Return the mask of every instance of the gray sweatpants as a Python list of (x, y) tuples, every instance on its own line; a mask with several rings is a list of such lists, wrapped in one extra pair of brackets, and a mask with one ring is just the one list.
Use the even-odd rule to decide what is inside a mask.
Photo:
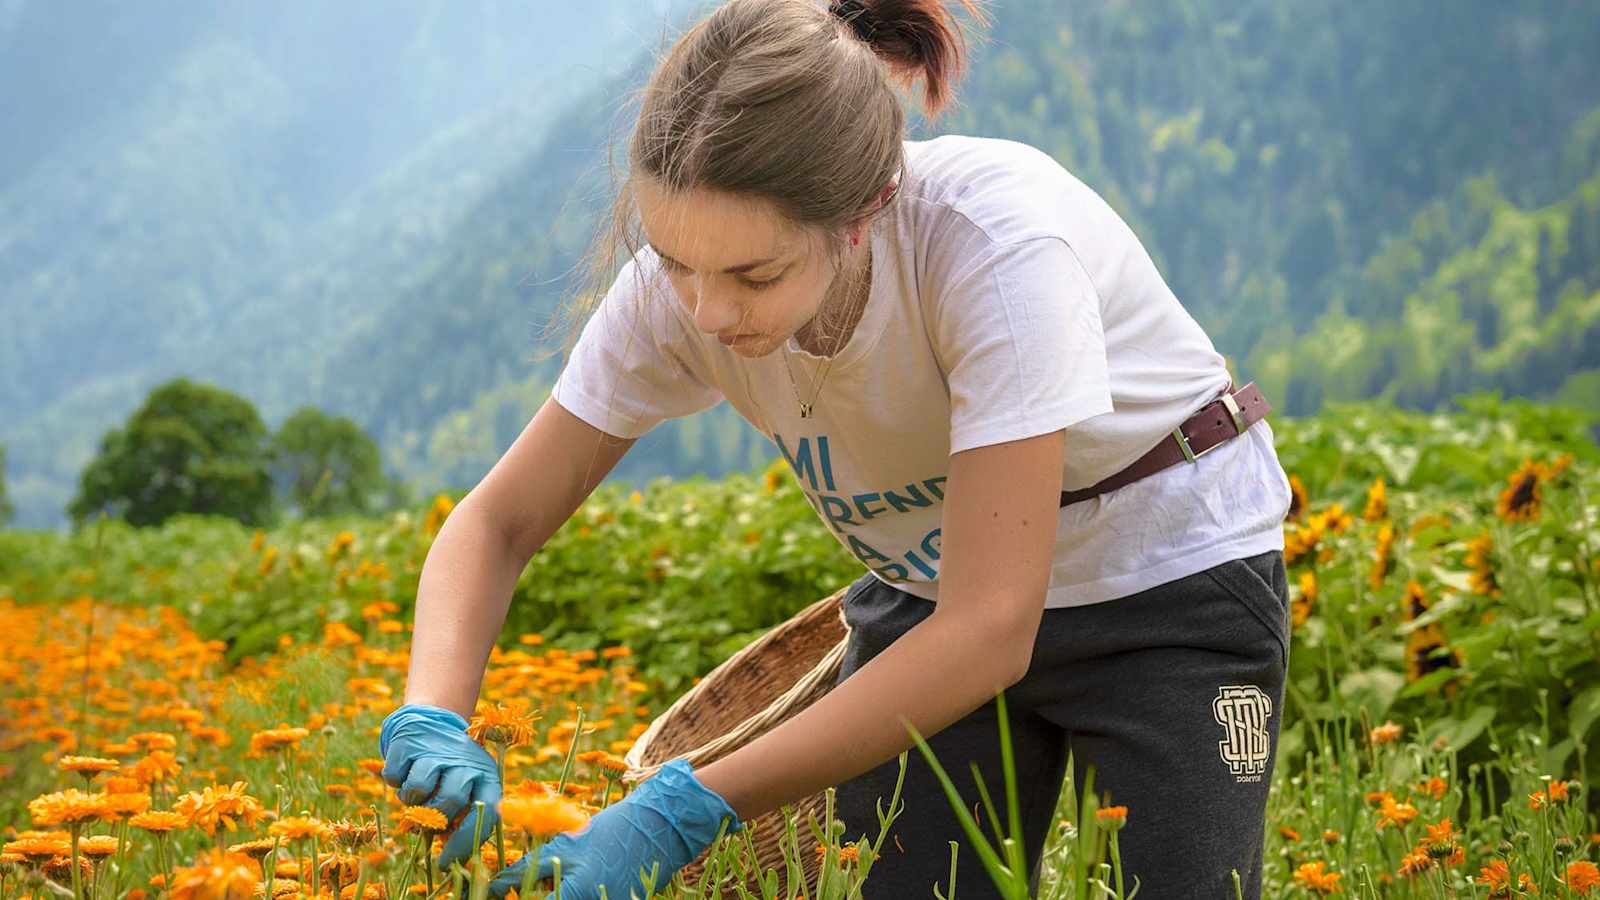
[[(1239, 870), (1245, 898), (1260, 898), (1266, 797), (1273, 770), (1289, 649), (1289, 593), (1281, 550), (1227, 562), (1129, 596), (1091, 605), (1045, 610), (1028, 672), (1005, 692), (1032, 892), (1037, 897), (1042, 848), (1053, 827), (1070, 745), (1080, 790), (1087, 765), (1094, 765), (1094, 793), (1128, 809), (1126, 824), (1118, 836), (1126, 890), (1140, 880), (1139, 900), (1234, 897), (1230, 869)], [(864, 888), (864, 900), (930, 898), (936, 882), (949, 897), (949, 840), (959, 841), (956, 900), (985, 900), (999, 896), (919, 749), (912, 747), (901, 795), (906, 808), (890, 829)], [(842, 681), (932, 612), (935, 604), (893, 588), (867, 572), (851, 586), (842, 602), (852, 632), (838, 680)], [(997, 705), (993, 700), (926, 740), (969, 808), (982, 807), (969, 763), (976, 763), (1001, 815), (1005, 816)], [(887, 808), (900, 769), (897, 758), (837, 787), (836, 811), (846, 824), (845, 840), (878, 837), (877, 805)], [(994, 830), (984, 814), (974, 816), (992, 844)]]

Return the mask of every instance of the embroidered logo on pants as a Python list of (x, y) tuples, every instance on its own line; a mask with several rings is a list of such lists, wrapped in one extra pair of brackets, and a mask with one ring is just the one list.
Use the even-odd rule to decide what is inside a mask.
[(1262, 778), (1270, 750), (1270, 736), (1265, 722), (1271, 715), (1272, 700), (1254, 685), (1221, 686), (1213, 705), (1215, 719), (1224, 728), (1225, 738), (1217, 743), (1221, 757), (1236, 777), (1236, 782), (1259, 782)]

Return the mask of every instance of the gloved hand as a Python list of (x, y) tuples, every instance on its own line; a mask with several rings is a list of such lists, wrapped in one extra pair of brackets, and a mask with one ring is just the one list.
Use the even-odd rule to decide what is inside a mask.
[[(540, 847), (535, 882), (554, 876), (553, 857), (560, 857), (562, 869), (561, 896), (564, 900), (599, 900), (603, 884), (609, 900), (628, 900), (632, 890), (642, 897), (645, 893), (639, 870), (650, 871), (653, 864), (659, 864), (653, 887), (662, 890), (678, 870), (694, 860), (712, 843), (725, 818), (728, 822), (726, 833), (731, 834), (744, 828), (736, 813), (721, 796), (703, 785), (693, 774), (689, 761), (680, 758), (669, 762), (624, 797), (593, 816), (581, 830), (558, 834)], [(500, 900), (511, 888), (520, 888), (530, 860), (526, 857), (498, 873), (489, 886), (490, 895)]]
[(467, 734), (468, 721), (451, 710), (429, 705), (407, 704), (388, 714), (380, 730), (380, 753), (384, 760), (382, 779), (397, 790), (400, 801), (409, 805), (425, 805), (440, 811), (450, 822), (465, 809), (469, 813), (447, 840), (437, 861), (441, 871), (446, 870), (451, 863), (471, 857), (477, 814), (471, 811), (473, 802), (481, 799), (485, 803), (480, 837), (490, 841), (499, 818), (502, 784), (495, 759)]

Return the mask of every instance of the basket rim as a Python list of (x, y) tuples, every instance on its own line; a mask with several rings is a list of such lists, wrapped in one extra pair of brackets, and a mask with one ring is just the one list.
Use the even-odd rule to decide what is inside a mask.
[(623, 757), (629, 768), (621, 776), (622, 782), (631, 783), (644, 780), (669, 762), (694, 756), (727, 735), (723, 735), (697, 747), (648, 766), (641, 764), (643, 751), (657, 737), (667, 721), (683, 708), (693, 703), (721, 676), (740, 665), (746, 658), (762, 651), (770, 644), (792, 631), (809, 624), (838, 600), (840, 606), (838, 617), (845, 633), (817, 666), (797, 679), (796, 683), (762, 708), (753, 712), (727, 733), (732, 734), (742, 730), (750, 723), (787, 707), (796, 688), (803, 687), (808, 675), (814, 674), (817, 668), (836, 666), (852, 629), (843, 614), (842, 602), (851, 585), (847, 584), (834, 592), (811, 603), (789, 618), (775, 626), (712, 669), (651, 722), (650, 726), (637, 739)]

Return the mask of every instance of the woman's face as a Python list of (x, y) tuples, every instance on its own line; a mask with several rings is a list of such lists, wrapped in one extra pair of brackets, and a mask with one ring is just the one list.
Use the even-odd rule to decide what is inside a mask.
[(771, 353), (816, 315), (835, 277), (831, 265), (802, 235), (785, 233), (777, 224), (777, 216), (728, 195), (701, 189), (674, 195), (649, 178), (639, 178), (635, 195), (646, 239), (661, 259), (673, 288), (700, 331), (716, 337), (737, 354), (754, 359)]

